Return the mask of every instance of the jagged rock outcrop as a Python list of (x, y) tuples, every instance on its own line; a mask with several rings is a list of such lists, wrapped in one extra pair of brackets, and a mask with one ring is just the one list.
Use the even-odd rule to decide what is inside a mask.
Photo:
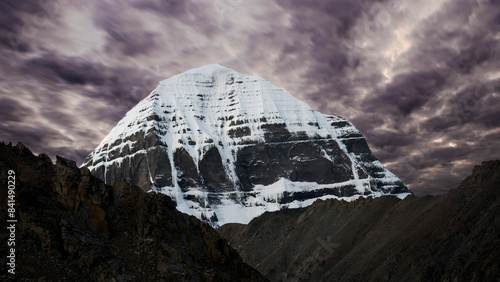
[(179, 74), (161, 82), (153, 92), (131, 109), (94, 151), (86, 158), (82, 166), (90, 168), (92, 174), (110, 184), (123, 177), (146, 191), (151, 189), (172, 196), (179, 210), (209, 221), (214, 226), (228, 222), (246, 223), (255, 216), (267, 211), (306, 206), (318, 198), (356, 198), (361, 196), (404, 195), (412, 194), (404, 183), (383, 166), (373, 155), (361, 133), (346, 119), (336, 116), (323, 115), (262, 78), (255, 76), (245, 75), (219, 65), (209, 65)]
[(393, 197), (381, 197), (373, 199), (359, 199), (351, 203), (333, 200), (319, 201), (306, 208), (266, 213), (252, 220), (248, 225), (228, 224), (219, 228), (218, 232), (224, 237), (239, 251), (245, 262), (253, 266), (272, 281), (498, 281), (500, 277), (500, 191), (500, 160), (486, 162), (474, 168), (472, 175), (466, 178), (458, 187), (441, 196), (408, 197), (401, 201)]
[[(6, 248), (0, 248), (0, 280), (5, 281), (12, 278), (18, 281), (65, 281), (266, 281), (259, 273), (244, 263), (236, 252), (209, 225), (176, 210), (175, 205), (168, 196), (147, 193), (123, 180), (117, 181), (113, 186), (109, 186), (93, 176), (87, 168), (78, 168), (74, 161), (58, 157), (55, 166), (47, 155), (35, 156), (20, 143), (16, 146), (0, 144), (0, 183), (1, 187), (0, 210), (2, 215), (7, 214), (7, 177), (9, 169), (15, 172), (16, 220), (16, 258), (17, 274), (13, 276), (7, 272), (6, 258), (8, 254)], [(1, 242), (7, 242), (6, 220), (1, 220)]]

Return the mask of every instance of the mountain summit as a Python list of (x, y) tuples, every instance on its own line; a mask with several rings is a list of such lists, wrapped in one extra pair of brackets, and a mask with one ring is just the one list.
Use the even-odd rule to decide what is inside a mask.
[(92, 153), (87, 157), (82, 165), (89, 168), (93, 174), (109, 184), (123, 178), (147, 191), (151, 190), (171, 196), (180, 211), (191, 214), (216, 226), (231, 222), (247, 223), (253, 218), (265, 212), (311, 205), (316, 199), (336, 198), (353, 199), (360, 197), (374, 197), (390, 194), (402, 197), (412, 193), (401, 180), (384, 167), (373, 155), (361, 133), (347, 120), (337, 116), (323, 115), (261, 77), (246, 75), (216, 64), (212, 64), (187, 71), (160, 82), (155, 90), (131, 109)]

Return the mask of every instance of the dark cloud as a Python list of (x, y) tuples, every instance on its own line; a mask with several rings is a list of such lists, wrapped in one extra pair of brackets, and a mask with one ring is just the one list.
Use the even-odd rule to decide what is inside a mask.
[(56, 111), (49, 109), (45, 109), (39, 114), (42, 116), (46, 119), (61, 127), (66, 126), (75, 128), (78, 124), (78, 116), (73, 113), (67, 113), (60, 111)]
[(51, 53), (42, 53), (40, 56), (35, 58), (26, 60), (21, 69), (26, 75), (30, 75), (58, 82), (61, 80), (66, 83), (71, 84), (78, 84), (82, 85), (87, 84), (101, 85), (104, 83), (104, 79), (102, 78), (103, 68), (94, 64), (85, 61), (81, 58), (72, 58), (64, 57)]
[[(110, 105), (126, 104), (129, 108), (134, 105), (144, 97), (146, 91), (153, 88), (157, 84), (158, 78), (154, 76), (155, 82), (152, 82), (149, 75), (140, 70), (124, 67), (107, 66), (103, 64), (99, 63), (84, 61), (83, 58), (78, 58), (62, 56), (51, 53), (43, 53), (38, 57), (24, 61), (21, 69), (25, 75), (28, 75), (51, 82), (58, 83), (62, 86), (74, 87), (92, 86), (94, 90), (78, 89), (79, 94), (83, 94), (91, 98), (101, 99), (106, 101)], [(59, 95), (58, 98), (64, 98), (64, 95)], [(43, 94), (46, 98), (47, 93)]]
[[(157, 47), (158, 44), (157, 39), (159, 35), (147, 30), (140, 18), (141, 13), (134, 10), (137, 5), (147, 5), (147, 2), (123, 3), (112, 4), (103, 2), (98, 4), (94, 11), (93, 23), (100, 29), (107, 34), (107, 40), (105, 48), (105, 52), (111, 54), (115, 54), (119, 53), (131, 57), (142, 55), (146, 55)], [(122, 13), (117, 13), (118, 9), (122, 10)]]
[(43, 0), (37, 1), (27, 1), (5, 0), (0, 3), (0, 43), (6, 51), (13, 51), (17, 53), (25, 53), (34, 51), (38, 47), (34, 39), (39, 35), (40, 31), (44, 29), (51, 23), (55, 23), (61, 25), (59, 19), (64, 6), (72, 3), (68, 0), (61, 0), (47, 1)]
[[(312, 34), (312, 40), (317, 43), (330, 40), (331, 36), (323, 39), (321, 35), (331, 34), (333, 33), (340, 37), (347, 37), (350, 30), (356, 22), (358, 18), (366, 9), (370, 4), (365, 1), (351, 1), (347, 0), (335, 1), (330, 1), (326, 0), (320, 1), (315, 1), (295, 0), (293, 1), (279, 0), (276, 2), (288, 11), (293, 11), (294, 18), (294, 28), (298, 31)], [(319, 22), (326, 24), (325, 26), (315, 25)], [(329, 44), (332, 42), (324, 42)]]
[[(201, 32), (204, 36), (208, 36), (218, 30), (216, 22), (207, 12), (213, 8), (204, 3), (198, 2), (171, 0), (148, 0), (146, 1), (133, 1), (128, 4), (114, 4), (101, 3), (99, 8), (95, 12), (94, 22), (108, 34), (107, 39), (106, 51), (110, 53), (119, 52), (129, 57), (146, 56), (160, 49), (168, 53), (183, 43), (185, 53), (194, 48), (198, 39), (195, 31)], [(144, 23), (143, 19), (157, 22), (166, 27), (160, 31), (152, 32)], [(116, 13), (117, 7), (121, 5), (121, 9), (129, 13)], [(189, 32), (185, 33), (181, 26), (189, 26)]]
[(127, 56), (131, 56), (132, 57), (140, 55), (146, 55), (153, 50), (160, 44), (157, 40), (159, 34), (145, 31), (141, 22), (139, 21), (127, 19), (124, 15), (116, 14), (110, 16), (109, 13), (105, 13), (106, 9), (100, 12), (96, 22), (108, 35), (108, 40), (105, 52), (114, 53), (118, 51)]
[(394, 130), (389, 131), (387, 130), (381, 130), (376, 134), (377, 138), (370, 139), (370, 144), (384, 151), (392, 152), (399, 147), (403, 147), (411, 144), (415, 141), (413, 134), (402, 134)]
[(430, 132), (440, 130), (445, 130), (454, 127), (463, 126), (467, 124), (472, 124), (477, 127), (477, 126), (489, 128), (498, 127), (500, 118), (500, 111), (498, 110), (500, 105), (500, 98), (497, 93), (500, 93), (500, 81), (492, 80), (486, 85), (479, 82), (472, 83), (462, 90), (455, 93), (446, 103), (447, 109), (440, 115), (434, 117), (422, 123), (422, 127)]
[(21, 142), (27, 146), (32, 147), (33, 151), (44, 152), (38, 150), (50, 151), (50, 143), (57, 139), (63, 141), (71, 141), (70, 138), (63, 135), (59, 132), (48, 127), (36, 126), (23, 126), (25, 127), (16, 126), (13, 124), (0, 124), (1, 128), (2, 139), (7, 142), (18, 143), (16, 142)]
[(30, 108), (25, 106), (18, 101), (8, 97), (0, 97), (0, 121), (2, 124), (8, 122), (20, 122), (24, 120), (29, 118), (33, 113)]
[(135, 56), (141, 54), (145, 55), (150, 51), (158, 44), (155, 40), (156, 34), (147, 32), (139, 33), (123, 32), (119, 32), (115, 29), (109, 29), (108, 32), (110, 36), (113, 43), (108, 46), (108, 52), (118, 49), (124, 54), (128, 56)]
[(26, 1), (6, 0), (1, 2), (0, 3), (0, 44), (1, 44), (10, 49), (15, 49), (24, 52), (29, 51), (31, 48), (25, 39), (23, 39), (23, 33), (30, 33), (30, 24), (28, 15), (34, 15), (35, 13), (40, 11), (40, 7), (33, 1)]
[(155, 12), (160, 13), (165, 16), (182, 17), (187, 15), (188, 5), (190, 5), (189, 1), (181, 0), (149, 0), (147, 1), (143, 1), (137, 2), (133, 4), (134, 7), (140, 9), (146, 9)]
[(387, 113), (391, 112), (393, 109), (397, 109), (401, 115), (408, 115), (422, 107), (435, 95), (441, 91), (446, 81), (443, 74), (435, 70), (427, 70), (424, 71), (405, 73), (398, 76), (377, 95), (369, 99), (365, 100), (362, 106), (365, 109), (376, 108), (380, 110), (384, 110)]

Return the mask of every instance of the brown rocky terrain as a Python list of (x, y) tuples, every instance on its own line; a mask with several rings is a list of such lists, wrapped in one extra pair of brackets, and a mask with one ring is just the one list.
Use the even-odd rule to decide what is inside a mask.
[[(193, 217), (178, 212), (170, 198), (163, 195), (149, 194), (122, 180), (110, 187), (91, 175), (87, 168), (78, 168), (73, 161), (58, 157), (55, 166), (46, 154), (35, 156), (20, 143), (16, 146), (0, 143), (0, 184), (1, 188), (0, 207), (0, 240), (2, 244), (0, 251), (0, 280), (14, 279), (20, 281), (232, 281), (266, 281), (261, 275), (242, 261), (238, 253), (207, 224)], [(16, 276), (8, 274), (6, 261), (9, 254), (6, 244), (9, 235), (7, 231), (7, 176), (9, 170), (14, 170), (16, 179), (16, 249)]]
[(272, 281), (500, 281), (500, 160), (486, 162), (474, 168), (472, 175), (468, 177), (455, 189), (449, 191), (446, 195), (419, 197), (410, 196), (403, 200), (388, 196), (372, 199), (360, 199), (350, 203), (336, 200), (318, 201), (306, 208), (266, 213), (254, 219), (248, 225), (226, 224), (217, 230), (238, 250), (244, 261), (253, 266)]

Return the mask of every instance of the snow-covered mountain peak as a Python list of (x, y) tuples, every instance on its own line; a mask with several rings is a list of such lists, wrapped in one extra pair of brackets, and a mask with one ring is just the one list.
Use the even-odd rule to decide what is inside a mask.
[(210, 64), (188, 70), (178, 75), (187, 74), (206, 74), (211, 75), (215, 73), (219, 73), (236, 72), (234, 70), (216, 63), (214, 64)]
[(211, 64), (188, 70), (173, 76), (160, 82), (159, 85), (165, 84), (170, 85), (178, 81), (196, 81), (199, 83), (212, 83), (225, 82), (228, 78), (236, 76), (244, 76), (240, 73), (239, 73), (232, 69), (223, 66), (218, 64)]
[(257, 76), (243, 74), (215, 63), (181, 73), (160, 82), (157, 88), (130, 110), (111, 132), (87, 158), (84, 163), (94, 174), (111, 184), (120, 178), (125, 178), (147, 190), (168, 194), (176, 201), (179, 210), (209, 221), (215, 226), (229, 222), (245, 223), (262, 213), (288, 207), (306, 206), (319, 198), (335, 198), (352, 199), (362, 196), (378, 196), (386, 194), (404, 195), (411, 193), (400, 180), (383, 166), (372, 154), (360, 132), (349, 121), (337, 116), (323, 115), (266, 80)]
[(175, 104), (179, 107), (205, 117), (204, 121), (210, 123), (216, 123), (220, 126), (225, 127), (232, 123), (236, 127), (240, 126), (233, 123), (243, 123), (251, 126), (251, 132), (261, 133), (259, 129), (262, 122), (271, 123), (287, 124), (288, 130), (297, 130), (302, 131), (310, 126), (313, 130), (305, 130), (309, 133), (318, 134), (317, 119), (322, 115), (312, 110), (310, 106), (292, 96), (261, 77), (242, 74), (233, 70), (216, 64), (212, 64), (187, 71), (160, 82), (157, 88), (150, 96), (158, 94), (162, 104)]

